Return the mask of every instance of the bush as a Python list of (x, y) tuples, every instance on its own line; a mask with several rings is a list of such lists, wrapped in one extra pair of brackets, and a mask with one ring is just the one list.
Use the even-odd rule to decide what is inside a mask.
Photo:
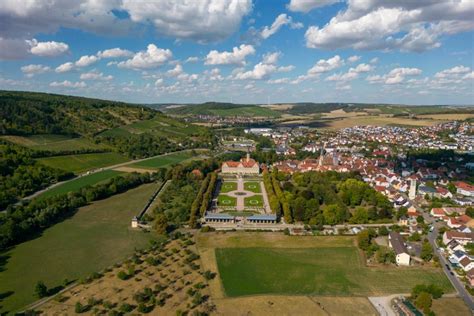
[(215, 278), (216, 274), (217, 273), (214, 273), (209, 270), (208, 270), (203, 273), (205, 274), (203, 274), (206, 280), (211, 280)]
[(122, 270), (117, 273), (117, 277), (122, 280), (128, 280), (131, 276), (124, 271)]
[(48, 296), (48, 290), (46, 285), (42, 281), (38, 281), (35, 287), (35, 293), (38, 298), (43, 298), (47, 296)]
[(87, 311), (87, 306), (82, 305), (80, 302), (76, 302), (75, 307), (75, 313), (79, 314), (84, 312)]
[(210, 232), (214, 232), (215, 230), (215, 228), (208, 226), (203, 226), (200, 231), (205, 233)]
[(134, 307), (131, 305), (127, 303), (123, 303), (120, 307), (119, 310), (124, 313), (128, 313), (132, 311)]

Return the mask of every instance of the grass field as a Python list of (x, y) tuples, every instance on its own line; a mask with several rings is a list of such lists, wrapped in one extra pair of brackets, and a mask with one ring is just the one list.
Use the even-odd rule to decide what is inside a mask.
[(73, 280), (87, 276), (119, 261), (132, 254), (135, 248), (145, 247), (153, 236), (139, 231), (131, 231), (129, 227), (131, 218), (138, 213), (148, 200), (156, 188), (156, 184), (146, 184), (122, 194), (97, 202), (82, 208), (72, 217), (48, 229), (38, 238), (21, 244), (7, 251), (0, 254), (0, 293), (6, 296), (1, 303), (0, 314), (6, 311), (15, 311), (34, 301), (34, 286), (38, 280), (43, 280), (48, 287), (60, 286), (65, 278)]
[(230, 207), (236, 206), (236, 201), (238, 200), (234, 197), (229, 196), (224, 194), (220, 194), (218, 197), (217, 202), (218, 206), (225, 207), (225, 206)]
[(42, 199), (56, 195), (61, 194), (67, 193), (73, 191), (77, 191), (86, 186), (90, 185), (92, 186), (105, 181), (116, 176), (123, 174), (123, 172), (112, 170), (106, 170), (99, 172), (77, 178), (63, 184), (61, 184), (45, 192), (38, 196), (39, 199)]
[(421, 267), (404, 268), (391, 266), (380, 268), (368, 268), (362, 261), (352, 237), (336, 236), (315, 237), (311, 236), (286, 236), (276, 233), (236, 233), (198, 235), (197, 241), (205, 268), (218, 269), (222, 285), (210, 284), (212, 290), (218, 298), (220, 289), (223, 288), (227, 297), (247, 295), (275, 294), (280, 295), (370, 296), (409, 292), (416, 283), (435, 283), (444, 288), (446, 293), (452, 292), (452, 287), (440, 269)]
[(72, 155), (51, 157), (36, 159), (41, 163), (48, 166), (58, 168), (66, 171), (70, 171), (79, 174), (89, 170), (100, 168), (113, 165), (118, 164), (129, 161), (128, 158), (118, 153), (110, 152), (112, 153), (100, 153), (88, 154)]
[(261, 193), (261, 187), (259, 182), (244, 182), (244, 189), (251, 192), (257, 193)]
[(2, 136), (2, 138), (22, 146), (37, 150), (62, 151), (69, 150), (92, 149), (105, 149), (110, 148), (109, 146), (96, 144), (85, 138), (72, 138), (64, 135), (46, 134), (41, 135), (23, 136)]
[(227, 182), (223, 182), (221, 187), (220, 190), (221, 193), (225, 193), (237, 190), (237, 182), (229, 182), (225, 181)]
[(131, 164), (126, 166), (133, 167), (149, 169), (156, 169), (168, 167), (174, 164), (177, 164), (189, 159), (197, 157), (190, 152), (192, 151), (184, 151), (182, 152), (174, 153), (157, 157), (136, 163)]
[(244, 205), (247, 207), (262, 207), (263, 205), (263, 199), (262, 195), (255, 195), (253, 196), (244, 198)]
[(467, 307), (462, 299), (453, 297), (444, 297), (439, 299), (433, 300), (432, 311), (437, 315), (472, 315), (468, 307)]
[(230, 212), (225, 212), (225, 214), (228, 214), (232, 216), (240, 216), (247, 217), (258, 214), (260, 213), (253, 211), (232, 211)]

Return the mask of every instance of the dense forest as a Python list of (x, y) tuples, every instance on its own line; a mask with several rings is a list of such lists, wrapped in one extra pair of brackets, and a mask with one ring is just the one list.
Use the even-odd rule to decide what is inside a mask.
[[(348, 222), (359, 224), (386, 220), (392, 218), (393, 207), (386, 197), (379, 193), (362, 181), (356, 173), (339, 173), (330, 171), (322, 173), (318, 172), (297, 173), (289, 175), (278, 172), (272, 172), (271, 179), (272, 191), (275, 193), (269, 193), (270, 203), (274, 209), (282, 215), (287, 222), (300, 221), (314, 225), (333, 225)], [(264, 179), (267, 189), (271, 186), (268, 174)], [(279, 205), (275, 205), (277, 200), (279, 201)]]
[(72, 173), (67, 172), (57, 169), (45, 166), (38, 163), (33, 159), (34, 152), (25, 148), (5, 142), (0, 140), (0, 210), (15, 202), (19, 199), (48, 186), (52, 183), (72, 177)]

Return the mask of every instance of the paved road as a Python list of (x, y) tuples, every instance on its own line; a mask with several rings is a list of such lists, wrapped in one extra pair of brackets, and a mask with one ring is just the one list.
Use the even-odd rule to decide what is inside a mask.
[[(117, 168), (136, 163), (156, 158), (161, 156), (165, 156), (181, 152), (191, 151), (193, 149), (187, 149), (189, 150), (178, 151), (154, 156), (146, 158), (134, 160), (118, 164), (97, 169), (83, 173), (71, 179), (55, 183), (44, 189), (36, 192), (20, 200), (17, 204), (23, 201), (30, 200), (51, 189), (55, 187), (77, 179), (84, 176), (99, 172), (105, 170), (109, 170)], [(200, 150), (199, 148), (194, 150)]]
[(474, 312), (474, 301), (471, 295), (466, 290), (464, 285), (455, 275), (451, 274), (452, 271), (447, 268), (449, 264), (444, 256), (438, 250), (436, 242), (436, 238), (438, 235), (438, 229), (435, 227), (432, 232), (428, 233), (428, 239), (433, 248), (434, 253), (438, 256), (441, 265), (443, 270), (450, 281), (457, 291), (459, 295), (470, 309)]

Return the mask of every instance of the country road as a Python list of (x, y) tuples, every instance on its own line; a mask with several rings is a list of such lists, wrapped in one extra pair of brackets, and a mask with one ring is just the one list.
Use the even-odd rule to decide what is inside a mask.
[[(85, 172), (71, 179), (55, 183), (51, 185), (24, 198), (20, 200), (17, 204), (23, 201), (31, 200), (32, 199), (49, 190), (53, 188), (77, 179), (81, 177), (106, 170), (114, 169), (128, 165), (152, 159), (159, 157), (162, 157), (178, 153), (190, 151), (194, 149), (185, 149), (187, 150), (178, 151), (154, 156), (140, 159), (133, 160), (126, 162), (97, 169), (90, 171)], [(198, 148), (193, 150), (200, 150), (205, 150), (202, 148)]]

